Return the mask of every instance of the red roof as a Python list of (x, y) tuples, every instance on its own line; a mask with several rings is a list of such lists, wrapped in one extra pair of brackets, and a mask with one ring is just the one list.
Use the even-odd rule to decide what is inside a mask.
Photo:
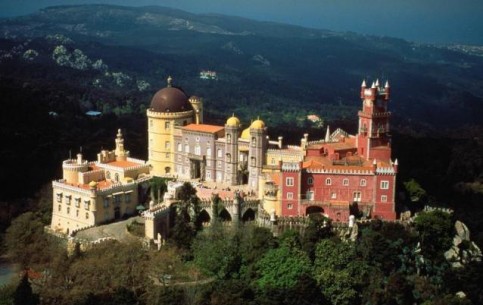
[(183, 127), (184, 130), (194, 131), (212, 133), (216, 133), (225, 129), (224, 128), (223, 126), (212, 125), (204, 124), (190, 124), (188, 125)]
[(128, 161), (115, 161), (107, 163), (109, 165), (122, 168), (126, 168), (140, 165), (140, 164)]

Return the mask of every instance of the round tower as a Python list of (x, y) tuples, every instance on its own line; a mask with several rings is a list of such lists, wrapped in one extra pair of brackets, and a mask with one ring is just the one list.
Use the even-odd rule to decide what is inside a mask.
[(158, 176), (171, 176), (174, 171), (174, 134), (176, 126), (184, 126), (195, 122), (195, 112), (193, 106), (188, 97), (182, 89), (172, 85), (172, 78), (169, 76), (166, 87), (160, 90), (153, 96), (150, 106), (147, 110), (148, 126), (148, 157), (149, 163), (152, 167), (151, 175)]
[(200, 97), (194, 96), (193, 96), (189, 98), (189, 101), (193, 108), (195, 116), (195, 123), (198, 124), (203, 124), (203, 101)]
[(239, 129), (241, 125), (239, 119), (233, 115), (227, 121), (225, 125), (225, 150), (226, 154), (225, 171), (225, 182), (231, 185), (235, 185), (239, 184), (238, 171), (238, 154), (239, 156), (238, 147), (238, 139)]
[(258, 189), (258, 180), (260, 175), (261, 175), (264, 162), (264, 157), (266, 153), (267, 147), (267, 129), (264, 122), (258, 119), (251, 123), (250, 130), (250, 134), (249, 155), (248, 166), (249, 174), (248, 183), (252, 189)]

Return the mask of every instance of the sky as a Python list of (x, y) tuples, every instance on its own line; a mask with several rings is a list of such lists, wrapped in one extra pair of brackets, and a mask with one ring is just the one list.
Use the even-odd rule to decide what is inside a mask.
[(436, 43), (458, 43), (483, 45), (483, 0), (99, 0), (95, 1), (83, 0), (0, 0), (0, 17), (6, 17), (29, 14), (41, 8), (54, 5), (97, 3), (133, 6), (158, 5), (176, 8), (195, 13), (215, 13), (239, 16), (265, 21), (272, 21), (337, 31), (348, 31), (371, 35), (390, 36), (419, 42)]

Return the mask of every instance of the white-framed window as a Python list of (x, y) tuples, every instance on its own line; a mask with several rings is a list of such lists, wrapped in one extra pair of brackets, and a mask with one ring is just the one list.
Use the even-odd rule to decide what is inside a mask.
[(256, 166), (256, 158), (255, 157), (251, 157), (251, 166), (254, 166), (252, 167)]
[(252, 147), (256, 147), (256, 138), (254, 137), (253, 136), (251, 141)]
[(222, 149), (217, 149), (217, 156), (218, 158), (222, 158), (223, 154), (223, 153)]
[(308, 185), (313, 185), (313, 177), (308, 177), (307, 182)]
[(170, 129), (170, 122), (168, 121), (166, 122), (165, 123), (165, 129)]
[(331, 195), (331, 199), (337, 199), (337, 193), (336, 192), (332, 192)]
[(231, 155), (232, 154), (228, 153), (226, 155), (226, 162), (231, 162)]
[(209, 171), (206, 171), (206, 177), (207, 179), (211, 179), (211, 171), (207, 170)]
[(286, 177), (286, 186), (294, 186), (294, 178), (292, 177)]
[(62, 201), (62, 197), (63, 197), (62, 193), (57, 193), (56, 196), (57, 203), (61, 203)]
[(227, 143), (231, 143), (231, 134), (227, 134)]
[(206, 166), (211, 166), (211, 159), (207, 159), (206, 164), (208, 165)]
[(312, 200), (310, 201), (314, 200), (314, 192), (312, 191), (307, 191), (306, 195), (306, 199), (308, 200)]
[(348, 186), (349, 184), (349, 179), (345, 178), (344, 180), (343, 178), (343, 186)]
[(211, 157), (211, 147), (207, 147), (206, 153), (206, 157), (207, 156)]
[(75, 203), (75, 207), (79, 208), (80, 206), (81, 199), (82, 198), (78, 197), (74, 199)]
[(216, 181), (221, 182), (222, 180), (222, 173), (221, 172), (217, 172), (216, 175)]
[(178, 151), (181, 152), (182, 152), (182, 144), (180, 143), (178, 143), (177, 146)]
[(387, 198), (388, 200), (387, 196), (388, 195), (381, 195), (381, 202), (387, 202)]
[(65, 203), (68, 205), (70, 205), (72, 196), (70, 195), (66, 195), (65, 198)]
[(356, 202), (360, 202), (361, 200), (361, 192), (354, 192), (353, 195), (353, 201)]
[(289, 210), (293, 209), (293, 204), (292, 203), (288, 203), (287, 205), (287, 209), (289, 209)]
[(196, 144), (195, 147), (195, 152), (194, 150), (195, 155), (201, 155), (201, 148), (199, 144)]
[(360, 186), (364, 187), (365, 185), (366, 187), (367, 183), (366, 179), (361, 179), (360, 182)]
[(84, 200), (84, 208), (85, 210), (89, 210), (90, 204), (90, 200)]
[(384, 180), (380, 182), (380, 189), (389, 189), (389, 181)]
[(189, 153), (190, 150), (189, 145), (190, 144), (185, 144), (185, 153)]
[(325, 182), (326, 185), (332, 185), (332, 181), (331, 178), (327, 178)]
[(288, 198), (286, 199), (292, 200), (293, 198), (293, 192), (287, 192), (286, 197)]

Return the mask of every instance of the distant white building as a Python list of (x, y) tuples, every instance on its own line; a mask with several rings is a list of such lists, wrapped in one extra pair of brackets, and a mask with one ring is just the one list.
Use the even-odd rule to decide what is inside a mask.
[(200, 79), (215, 80), (217, 79), (217, 72), (215, 71), (207, 70), (203, 70), (202, 72), (201, 70), (199, 77)]

